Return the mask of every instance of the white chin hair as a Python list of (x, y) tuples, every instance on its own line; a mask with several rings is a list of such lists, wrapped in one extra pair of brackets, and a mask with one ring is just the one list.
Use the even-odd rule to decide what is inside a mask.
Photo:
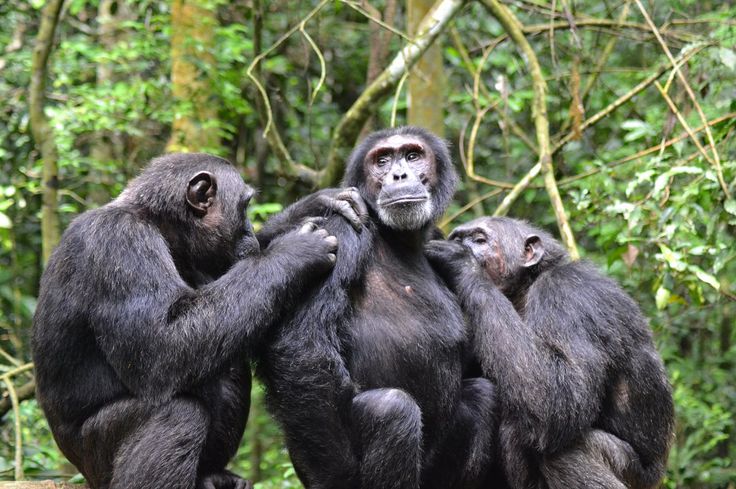
[(378, 215), (382, 223), (388, 227), (393, 229), (410, 231), (419, 229), (429, 222), (432, 216), (433, 208), (432, 201), (429, 199), (421, 203), (415, 203), (399, 204), (388, 207), (378, 206)]

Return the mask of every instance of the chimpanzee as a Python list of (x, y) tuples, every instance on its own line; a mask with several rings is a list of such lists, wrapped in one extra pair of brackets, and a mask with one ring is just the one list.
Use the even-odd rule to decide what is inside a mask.
[[(424, 256), (423, 247), (452, 197), (457, 180), (446, 143), (429, 132), (412, 126), (371, 133), (351, 154), (342, 184), (356, 188), (369, 210), (363, 231), (356, 235), (345, 220), (325, 216), (324, 227), (340, 241), (340, 255), (331, 276), (306, 299), (293, 316), (271, 338), (258, 370), (266, 385), (269, 405), (284, 429), (289, 452), (299, 478), (308, 489), (477, 488), (488, 465), (494, 425), (494, 386), (486, 378), (464, 379), (466, 330), (459, 304)], [(267, 224), (259, 235), (263, 245), (286, 230), (313, 205), (314, 197), (307, 197)]]
[(275, 239), (262, 252), (244, 212), (253, 193), (228, 161), (205, 154), (174, 154), (155, 159), (112, 203), (80, 215), (65, 232), (44, 273), (33, 329), (33, 350), (40, 401), (58, 445), (94, 488), (185, 488), (218, 489), (247, 487), (247, 482), (224, 470), (227, 462), (236, 452), (247, 421), (251, 381), (248, 360), (273, 322), (334, 266), (337, 239), (311, 223)]
[(431, 241), (427, 246), (427, 256), (458, 296), (472, 328), (471, 341), (485, 374), (498, 385), (500, 411), (499, 444), (507, 480), (512, 488), (551, 488), (582, 489), (655, 488), (662, 478), (673, 433), (673, 403), (671, 389), (660, 357), (653, 344), (651, 332), (636, 303), (612, 280), (601, 275), (589, 262), (572, 262), (563, 247), (547, 233), (521, 221), (508, 218), (479, 218), (455, 229), (446, 241)]

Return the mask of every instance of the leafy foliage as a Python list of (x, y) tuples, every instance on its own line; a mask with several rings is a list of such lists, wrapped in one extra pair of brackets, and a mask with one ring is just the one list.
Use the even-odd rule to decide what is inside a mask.
[[(672, 71), (670, 62), (634, 2), (536, 1), (509, 2), (540, 60), (548, 86), (547, 107), (554, 145), (570, 134), (554, 155), (555, 174), (581, 252), (622, 283), (647, 312), (673, 383), (678, 417), (677, 440), (671, 455), (666, 488), (733, 488), (736, 480), (736, 388), (733, 381), (736, 359), (736, 247), (736, 42), (736, 8), (730, 2), (679, 0), (643, 3), (674, 57), (689, 53), (681, 69), (696, 98), (697, 106)], [(329, 2), (304, 28), (320, 51), (316, 51), (300, 31), (276, 45), (285, 31), (300, 23), (317, 2), (237, 0), (203, 2), (217, 17), (211, 46), (191, 41), (203, 56), (190, 60), (214, 82), (208, 101), (218, 107), (219, 148), (207, 148), (233, 160), (260, 192), (248, 212), (255, 225), (312, 189), (278, 159), (263, 135), (265, 121), (258, 92), (244, 74), (255, 55), (275, 45), (256, 70), (272, 107), (273, 124), (294, 160), (316, 170), (325, 166), (333, 130), (364, 90), (373, 41), (367, 11), (348, 1)], [(100, 13), (105, 0), (70, 0), (62, 17), (50, 63), (45, 107), (59, 152), (60, 198), (58, 210), (64, 226), (77, 214), (111, 200), (146, 161), (165, 150), (175, 117), (190, 115), (193, 103), (173, 101), (171, 71), (172, 22), (169, 1), (114, 2), (112, 30), (101, 30)], [(0, 71), (0, 355), (0, 376), (29, 360), (28, 335), (42, 268), (40, 223), (42, 162), (29, 130), (28, 99), (32, 50), (44, 1), (0, 3)], [(453, 143), (459, 168), (467, 164), (471, 143), (476, 174), (502, 184), (519, 182), (537, 161), (531, 108), (534, 94), (524, 58), (479, 2), (468, 2), (442, 38), (447, 96), (436, 105), (445, 112), (446, 135)], [(267, 415), (261, 389), (254, 389), (254, 410), (233, 470), (258, 479), (260, 489), (299, 487), (277, 427)], [(67, 478), (76, 473), (55, 447), (35, 400), (20, 403), (25, 476)], [(492, 214), (508, 191), (466, 176), (444, 223), (445, 230), (480, 214)], [(542, 183), (535, 179), (514, 204), (511, 213), (552, 229), (556, 222)], [(10, 411), (0, 424), (0, 478), (11, 478), (14, 467), (14, 413)], [(389, 126), (394, 108), (398, 124), (404, 122), (407, 104), (404, 89), (379, 104), (373, 127)], [(654, 83), (648, 85), (618, 107), (606, 110), (662, 66), (658, 83), (677, 109), (676, 115)], [(400, 7), (389, 46), (391, 58), (407, 41), (401, 36), (406, 14)], [(28, 372), (12, 378), (17, 389), (32, 379)], [(712, 145), (697, 109), (711, 122)], [(381, 13), (391, 0), (368, 2)], [(604, 115), (588, 126), (580, 126), (599, 112)], [(480, 116), (477, 133), (470, 131)]]

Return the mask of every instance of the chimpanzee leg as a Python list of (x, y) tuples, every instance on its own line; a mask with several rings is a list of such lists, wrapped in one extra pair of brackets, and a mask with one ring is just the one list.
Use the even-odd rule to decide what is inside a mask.
[(557, 454), (545, 457), (542, 464), (542, 470), (549, 489), (625, 489), (629, 486), (624, 482), (626, 471), (636, 465), (637, 457), (629, 444), (609, 433), (599, 430), (591, 430), (574, 446)]
[(446, 488), (470, 489), (482, 486), (492, 461), (493, 445), (497, 423), (495, 410), (496, 398), (494, 385), (486, 379), (481, 378), (463, 379), (461, 402), (443, 444), (429, 463), (423, 474), (423, 487), (448, 489)]
[(199, 401), (191, 398), (179, 397), (155, 408), (148, 420), (127, 438), (120, 447), (114, 461), (110, 489), (156, 489), (161, 488), (192, 489), (196, 487), (199, 461), (209, 427), (209, 416)]
[(508, 486), (512, 488), (537, 489), (546, 489), (541, 475), (538, 469), (538, 456), (524, 449), (522, 443), (523, 438), (516, 425), (507, 419), (502, 418), (499, 426), (498, 443), (499, 462), (502, 466)]
[(252, 483), (226, 470), (227, 463), (234, 457), (240, 444), (249, 413), (251, 382), (250, 366), (246, 361), (232, 367), (218, 379), (214, 381), (205, 388), (198, 395), (209, 414), (210, 422), (207, 437), (200, 460), (198, 472), (200, 476), (197, 489), (251, 489)]
[(398, 389), (374, 389), (360, 393), (354, 397), (352, 405), (352, 415), (355, 440), (360, 461), (360, 487), (364, 489), (378, 488), (395, 489), (418, 489), (421, 464), (422, 426), (420, 409), (410, 395)]

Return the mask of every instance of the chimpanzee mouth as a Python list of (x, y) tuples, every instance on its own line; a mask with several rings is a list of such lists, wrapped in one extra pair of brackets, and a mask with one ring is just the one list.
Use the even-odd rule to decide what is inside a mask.
[(427, 201), (428, 197), (427, 195), (417, 195), (415, 196), (402, 196), (389, 200), (381, 200), (379, 203), (380, 206), (385, 207), (389, 207), (399, 205), (411, 204), (415, 203), (419, 203)]

